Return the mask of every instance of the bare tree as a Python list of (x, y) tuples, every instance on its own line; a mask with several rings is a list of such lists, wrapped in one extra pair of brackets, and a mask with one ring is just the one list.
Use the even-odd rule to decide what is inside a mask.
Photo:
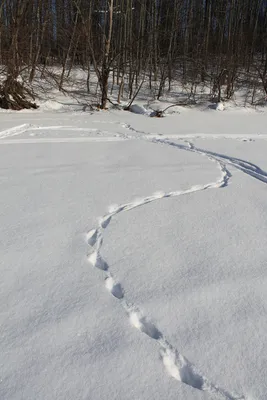
[[(209, 85), (213, 94), (218, 99), (230, 99), (242, 82), (250, 91), (251, 87), (260, 87), (264, 94), (267, 89), (266, 78), (267, 52), (267, 4), (265, 0), (126, 0), (2, 0), (0, 4), (0, 60), (5, 72), (5, 78), (1, 85), (1, 106), (19, 108), (33, 105), (20, 96), (15, 102), (13, 94), (17, 92), (22, 94), (25, 86), (16, 83), (22, 71), (28, 71), (28, 84), (33, 81), (38, 70), (42, 70), (42, 76), (51, 74), (50, 65), (56, 65), (61, 67), (56, 80), (59, 88), (64, 91), (64, 85), (74, 66), (82, 66), (87, 72), (87, 92), (92, 94), (92, 67), (97, 77), (97, 89), (96, 93), (101, 108), (106, 108), (110, 94), (116, 87), (118, 103), (125, 96), (131, 100), (135, 96), (141, 80), (145, 77), (143, 88), (148, 83), (150, 90), (159, 98), (172, 89), (174, 80), (180, 80), (190, 95), (196, 92), (198, 85)], [(246, 79), (239, 79), (246, 72)], [(24, 90), (23, 96), (29, 96)]]

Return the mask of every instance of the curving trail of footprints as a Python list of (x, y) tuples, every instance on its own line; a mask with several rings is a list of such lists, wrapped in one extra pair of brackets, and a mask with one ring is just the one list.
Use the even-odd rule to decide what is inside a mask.
[(206, 156), (210, 159), (218, 162), (223, 165), (227, 164), (235, 168), (240, 170), (246, 174), (262, 182), (267, 184), (267, 172), (263, 170), (255, 164), (252, 163), (245, 160), (240, 159), (233, 157), (210, 151), (195, 147), (191, 142), (187, 142), (188, 146), (183, 145), (169, 140), (170, 139), (160, 139), (156, 138), (151, 140), (152, 142), (161, 144), (168, 145), (175, 147), (179, 149), (194, 152)]
[[(170, 376), (179, 381), (199, 390), (205, 391), (214, 397), (223, 400), (247, 400), (246, 396), (231, 393), (221, 388), (210, 380), (198, 370), (196, 366), (188, 360), (176, 349), (171, 345), (160, 330), (151, 322), (147, 316), (143, 315), (137, 305), (131, 303), (127, 300), (121, 283), (117, 281), (111, 272), (108, 264), (101, 255), (101, 250), (103, 243), (104, 230), (105, 231), (113, 217), (123, 212), (127, 212), (136, 208), (165, 198), (176, 197), (206, 190), (227, 187), (231, 174), (226, 166), (227, 164), (266, 184), (267, 182), (267, 173), (256, 165), (247, 161), (206, 150), (195, 147), (191, 142), (185, 141), (185, 145), (166, 139), (150, 136), (143, 132), (135, 130), (131, 125), (124, 123), (120, 125), (134, 134), (132, 137), (129, 135), (118, 135), (123, 139), (141, 139), (152, 143), (171, 146), (175, 147), (181, 150), (193, 152), (208, 157), (211, 161), (216, 162), (221, 172), (221, 176), (217, 181), (201, 185), (196, 185), (184, 191), (159, 192), (147, 197), (111, 208), (108, 213), (101, 218), (97, 227), (89, 231), (86, 236), (87, 243), (91, 246), (91, 251), (88, 257), (88, 261), (96, 268), (102, 270), (105, 278), (105, 287), (120, 303), (128, 316), (131, 323), (135, 328), (157, 342), (159, 346), (160, 355), (163, 364)], [(42, 128), (29, 124), (24, 124), (0, 132), (0, 139), (7, 138), (11, 136), (22, 134), (30, 128), (35, 131)], [(53, 129), (59, 129), (61, 128), (73, 130), (73, 127), (53, 126), (46, 128)], [(79, 130), (86, 130), (82, 128)]]
[[(246, 396), (231, 393), (220, 387), (211, 381), (192, 363), (170, 344), (163, 334), (141, 311), (138, 306), (129, 302), (126, 297), (121, 283), (117, 281), (115, 277), (111, 272), (107, 261), (102, 258), (101, 251), (103, 241), (104, 233), (110, 222), (114, 217), (123, 212), (127, 212), (134, 209), (164, 198), (177, 197), (209, 189), (217, 189), (227, 186), (231, 175), (225, 164), (227, 162), (234, 166), (235, 159), (227, 158), (214, 153), (195, 148), (191, 142), (186, 145), (180, 145), (167, 140), (157, 139), (151, 139), (143, 136), (141, 139), (155, 143), (174, 146), (181, 150), (192, 151), (208, 157), (211, 161), (216, 162), (221, 172), (221, 176), (217, 181), (201, 185), (197, 185), (183, 191), (160, 192), (144, 198), (114, 207), (105, 215), (100, 219), (98, 227), (91, 230), (87, 233), (86, 238), (88, 244), (91, 248), (88, 258), (89, 263), (94, 267), (103, 271), (105, 282), (105, 286), (110, 293), (118, 300), (128, 316), (131, 323), (135, 328), (157, 342), (159, 346), (160, 355), (163, 364), (170, 376), (179, 381), (199, 390), (206, 391), (214, 397), (223, 400), (246, 400)], [(247, 169), (253, 168), (251, 164), (247, 163)], [(260, 173), (258, 168), (255, 173)]]

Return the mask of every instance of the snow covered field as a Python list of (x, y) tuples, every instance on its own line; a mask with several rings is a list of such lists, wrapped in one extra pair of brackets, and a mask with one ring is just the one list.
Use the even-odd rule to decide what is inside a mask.
[(0, 319), (0, 399), (7, 400), (190, 400), (221, 399), (267, 400), (267, 364), (266, 359), (267, 337), (267, 143), (266, 114), (253, 111), (205, 112), (189, 110), (160, 119), (119, 111), (89, 113), (77, 111), (0, 112), (0, 262), (1, 272), (0, 295), (1, 306)]

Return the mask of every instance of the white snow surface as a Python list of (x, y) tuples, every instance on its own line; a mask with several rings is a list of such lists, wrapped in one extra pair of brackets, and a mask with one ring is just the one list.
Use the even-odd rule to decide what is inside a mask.
[(220, 102), (216, 104), (216, 111), (224, 111), (225, 108), (223, 103), (221, 102)]
[(47, 110), (47, 104), (39, 112), (0, 112), (0, 264), (1, 272), (0, 295), (1, 306), (0, 319), (0, 400), (151, 400), (203, 400), (208, 399), (235, 400), (266, 400), (267, 296), (267, 156), (266, 114), (247, 111), (217, 113), (190, 110), (160, 119), (122, 111), (86, 113), (73, 110), (65, 112)]

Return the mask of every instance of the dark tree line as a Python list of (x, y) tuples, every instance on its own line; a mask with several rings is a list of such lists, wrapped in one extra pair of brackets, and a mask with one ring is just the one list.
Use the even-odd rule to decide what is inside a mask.
[(60, 90), (64, 90), (64, 81), (69, 75), (73, 67), (78, 65), (87, 71), (87, 91), (91, 92), (91, 76), (94, 69), (98, 81), (100, 106), (106, 108), (111, 88), (116, 85), (118, 89), (118, 103), (123, 95), (133, 99), (145, 80), (155, 90), (158, 98), (171, 89), (173, 82), (177, 80), (184, 85), (190, 85), (192, 97), (198, 85), (208, 84), (214, 97), (218, 102), (223, 98), (230, 99), (239, 85), (252, 91), (261, 88), (267, 95), (267, 0), (17, 0), (0, 0), (0, 64), (5, 77), (0, 88), (0, 106), (17, 109), (34, 106), (33, 102), (28, 100), (24, 85), (19, 83), (17, 79), (22, 71), (27, 71), (29, 83), (35, 78), (37, 71), (44, 73), (50, 66), (57, 65), (61, 66), (61, 73), (57, 81)]

